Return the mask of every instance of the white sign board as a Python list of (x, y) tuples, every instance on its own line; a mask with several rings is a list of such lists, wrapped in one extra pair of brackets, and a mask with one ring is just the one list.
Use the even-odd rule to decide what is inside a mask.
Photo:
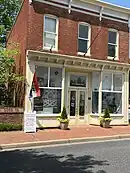
[(34, 132), (35, 134), (36, 130), (36, 112), (32, 112), (26, 113), (25, 111), (24, 116), (24, 131), (25, 133)]

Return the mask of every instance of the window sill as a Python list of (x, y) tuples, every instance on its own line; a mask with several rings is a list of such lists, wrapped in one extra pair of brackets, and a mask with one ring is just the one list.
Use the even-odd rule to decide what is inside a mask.
[(50, 48), (52, 52), (53, 51), (58, 52), (58, 49), (56, 48), (52, 48), (52, 49), (49, 47), (43, 47), (43, 50), (48, 51), (50, 51)]
[(91, 56), (90, 53), (86, 53), (86, 55), (85, 53), (81, 52), (78, 52), (77, 55), (84, 56), (84, 53), (85, 55), (86, 56)]
[(56, 118), (60, 116), (60, 114), (36, 114), (36, 117), (43, 118), (47, 118), (56, 117)]
[(118, 57), (116, 58), (108, 56), (107, 59), (109, 60), (113, 60), (118, 61), (119, 60)]
[[(110, 114), (111, 117), (123, 117), (125, 115), (121, 114)], [(90, 114), (90, 116), (97, 117), (101, 116), (97, 113), (95, 114)], [(103, 115), (102, 113), (101, 115)]]

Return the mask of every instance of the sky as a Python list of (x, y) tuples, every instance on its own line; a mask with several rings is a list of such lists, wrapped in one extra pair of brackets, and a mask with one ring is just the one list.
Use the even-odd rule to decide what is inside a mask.
[(107, 2), (118, 5), (123, 6), (129, 8), (130, 8), (130, 0), (101, 0)]

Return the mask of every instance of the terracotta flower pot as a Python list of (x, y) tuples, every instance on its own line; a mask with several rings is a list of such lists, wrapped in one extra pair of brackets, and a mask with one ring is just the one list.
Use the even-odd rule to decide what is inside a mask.
[(65, 130), (69, 129), (68, 128), (68, 122), (60, 122), (60, 129)]
[(110, 122), (112, 121), (104, 121), (103, 120), (102, 125), (104, 128), (109, 128), (110, 126)]

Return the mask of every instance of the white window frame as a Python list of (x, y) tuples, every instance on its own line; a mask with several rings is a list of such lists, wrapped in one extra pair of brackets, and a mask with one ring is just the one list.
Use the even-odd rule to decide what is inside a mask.
[[(51, 48), (51, 47), (48, 47), (44, 46), (44, 34), (46, 33), (55, 34), (56, 35), (55, 40), (55, 48), (53, 47), (52, 46), (52, 51), (55, 50), (53, 51), (58, 51), (58, 32), (59, 22), (58, 17), (57, 17), (53, 15), (45, 14), (44, 16), (44, 20), (43, 24), (44, 22), (43, 31), (43, 49), (48, 50), (50, 50)], [(45, 31), (45, 19), (46, 17), (49, 18), (55, 19), (56, 21), (56, 33), (50, 33), (52, 32)]]
[[(82, 40), (88, 41), (88, 48), (89, 48), (86, 54), (84, 52), (79, 52), (78, 50), (78, 55), (84, 55), (85, 54), (86, 56), (90, 56), (90, 48), (91, 50), (90, 46), (91, 34), (91, 25), (87, 23), (81, 22), (78, 24), (78, 42), (80, 38)], [(89, 27), (88, 28), (88, 38), (83, 38), (79, 37), (79, 26), (82, 25)], [(79, 44), (78, 47), (79, 49)]]
[[(62, 103), (63, 105), (62, 101), (62, 96), (63, 98), (62, 94), (63, 86), (62, 84), (61, 87), (49, 87), (50, 81), (50, 68), (61, 68), (62, 70), (62, 79), (63, 77), (63, 68), (62, 67), (52, 66), (47, 65), (49, 66), (47, 66), (37, 63), (35, 65), (35, 69), (37, 65), (38, 66), (43, 66), (41, 67), (45, 68), (43, 67), (48, 68), (48, 86), (46, 87), (41, 87), (39, 86), (40, 89), (50, 89), (57, 90), (61, 90), (61, 112), (62, 110)], [(54, 114), (55, 113), (51, 114), (48, 114), (48, 115), (44, 113), (40, 114), (41, 113), (37, 113), (37, 116), (42, 117), (40, 116), (44, 116), (45, 118), (45, 116), (49, 117), (54, 116), (58, 116), (59, 114), (60, 113), (56, 114), (58, 113)]]
[(109, 38), (108, 41), (108, 45), (114, 45), (115, 47), (115, 57), (112, 57), (108, 55), (108, 57), (107, 58), (111, 60), (119, 60), (119, 34), (118, 30), (114, 29), (110, 29), (108, 30), (108, 34), (109, 36), (109, 32), (115, 32), (116, 34), (116, 44), (112, 43), (109, 43)]
[[(113, 93), (121, 93), (122, 95), (122, 113), (120, 114), (115, 114), (111, 113), (111, 114), (116, 116), (121, 115), (123, 115), (123, 88), (124, 78), (123, 73), (117, 72), (113, 72), (111, 73), (106, 71), (102, 73), (104, 74), (102, 75), (107, 74), (111, 74), (112, 76), (112, 81), (111, 90), (105, 90), (101, 89), (102, 94), (103, 92), (107, 92), (108, 94), (108, 92)], [(116, 74), (121, 74), (122, 76), (122, 90), (120, 91), (114, 91), (113, 88), (114, 88), (113, 85), (113, 75), (115, 75)], [(102, 97), (101, 99), (101, 111), (102, 109)], [(103, 75), (102, 78), (103, 80)], [(103, 83), (102, 84), (103, 86)]]

